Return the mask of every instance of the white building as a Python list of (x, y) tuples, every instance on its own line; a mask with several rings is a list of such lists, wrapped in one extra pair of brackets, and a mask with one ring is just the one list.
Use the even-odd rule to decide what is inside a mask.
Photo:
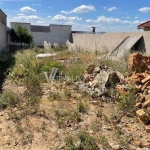
[(53, 45), (55, 43), (59, 43), (63, 45), (65, 45), (65, 44), (68, 38), (68, 40), (70, 40), (71, 32), (71, 30), (72, 26), (70, 25), (61, 25), (51, 24), (48, 26), (31, 25), (30, 23), (13, 22), (10, 22), (10, 28), (14, 28), (16, 23), (17, 24), (18, 24), (28, 29), (28, 31), (32, 34), (34, 42), (35, 45), (38, 46), (43, 46), (43, 42), (45, 41), (49, 42)]
[(7, 17), (5, 13), (0, 9), (0, 52), (1, 52), (7, 49)]

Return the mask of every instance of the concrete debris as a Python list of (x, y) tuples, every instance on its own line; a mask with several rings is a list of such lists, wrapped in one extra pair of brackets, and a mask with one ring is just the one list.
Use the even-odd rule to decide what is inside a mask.
[(63, 62), (61, 63), (65, 62), (69, 62), (74, 61), (72, 62), (76, 61), (79, 61), (81, 59), (78, 57), (69, 57), (71, 58), (67, 57), (61, 57), (63, 58), (59, 58), (58, 61), (59, 62)]
[(93, 99), (98, 99), (96, 98), (103, 100), (112, 99), (114, 93), (109, 92), (112, 91), (109, 89), (113, 87), (115, 88), (118, 83), (122, 80), (124, 80), (124, 76), (120, 73), (113, 70), (109, 68), (105, 65), (101, 65), (98, 67), (97, 67), (93, 64), (92, 64), (88, 66), (86, 72), (81, 76), (82, 82), (78, 82), (76, 83), (82, 91), (84, 91), (89, 92)]
[(67, 48), (71, 51), (76, 51), (76, 47), (75, 46), (72, 42), (71, 44), (67, 39), (66, 44)]
[(49, 42), (48, 44), (45, 40), (44, 42), (44, 49), (49, 50), (51, 50), (51, 43)]
[(137, 72), (135, 73), (139, 72), (143, 72), (149, 69), (150, 65), (150, 56), (143, 56), (142, 54), (136, 53), (131, 54), (129, 57), (129, 61), (128, 59), (129, 63), (129, 67), (131, 70)]
[(40, 54), (36, 55), (36, 58), (40, 58), (53, 57), (57, 55), (58, 54), (45, 53), (47, 54)]

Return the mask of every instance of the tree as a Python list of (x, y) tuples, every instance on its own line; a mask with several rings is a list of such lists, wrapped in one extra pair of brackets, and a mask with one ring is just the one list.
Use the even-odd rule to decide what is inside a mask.
[(31, 44), (33, 41), (33, 37), (32, 36), (26, 28), (21, 26), (22, 25), (16, 24), (15, 28), (10, 29), (9, 35), (10, 39), (11, 42), (15, 43), (19, 43), (21, 46), (22, 49), (22, 45), (23, 43), (27, 44)]

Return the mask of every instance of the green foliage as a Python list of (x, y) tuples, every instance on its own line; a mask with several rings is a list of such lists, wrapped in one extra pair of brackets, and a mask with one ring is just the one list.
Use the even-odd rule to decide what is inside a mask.
[(57, 47), (55, 47), (53, 48), (54, 52), (57, 52), (66, 50), (68, 48), (65, 46), (61, 46), (61, 45)]
[(81, 73), (82, 74), (83, 74), (85, 70), (85, 69), (82, 65), (77, 62), (74, 64), (69, 65), (67, 69), (65, 70), (65, 74), (71, 78), (73, 82), (74, 81), (75, 82), (80, 80)]
[(0, 96), (0, 109), (4, 109), (8, 107), (9, 106), (10, 107), (14, 107), (18, 104), (19, 98), (19, 96), (15, 93), (10, 90), (6, 90), (8, 91), (4, 91)]
[(45, 67), (45, 71), (51, 71), (53, 67), (54, 68), (58, 68), (58, 71), (61, 71), (63, 67), (63, 65), (62, 64), (54, 61), (50, 62), (50, 64), (46, 66)]
[(86, 111), (86, 107), (82, 101), (80, 100), (77, 105), (77, 111), (83, 113), (87, 112)]
[(73, 142), (73, 138), (71, 136), (67, 136), (65, 139), (66, 145), (66, 147), (67, 145), (66, 150), (76, 150), (75, 146)]
[(22, 48), (22, 44), (24, 43), (27, 44), (31, 44), (33, 41), (33, 37), (32, 36), (26, 28), (21, 26), (22, 25), (16, 24), (15, 28), (10, 29), (9, 38), (10, 36), (10, 41), (14, 43), (18, 43), (21, 44), (21, 48)]
[(102, 145), (103, 149), (111, 149), (111, 147), (108, 142), (107, 138), (105, 136), (101, 136), (99, 139), (99, 143)]
[(132, 89), (130, 90), (126, 93), (123, 95), (119, 97), (118, 102), (118, 108), (124, 111), (124, 113), (129, 113), (133, 114), (134, 113), (135, 99), (135, 91)]
[(99, 150), (99, 148), (96, 143), (93, 137), (90, 136), (87, 132), (83, 131), (79, 131), (78, 136), (79, 139), (81, 143), (80, 146), (81, 149), (86, 150)]

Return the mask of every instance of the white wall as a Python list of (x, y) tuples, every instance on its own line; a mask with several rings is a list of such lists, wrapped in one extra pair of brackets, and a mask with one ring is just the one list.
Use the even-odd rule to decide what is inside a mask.
[(128, 36), (130, 36), (143, 35), (145, 44), (146, 52), (148, 54), (150, 54), (150, 31), (145, 31), (141, 32), (118, 32), (114, 33), (96, 34), (79, 34), (73, 33), (73, 41), (77, 47), (83, 50), (95, 51), (106, 52), (110, 52), (119, 45), (122, 40)]
[(15, 25), (18, 24), (22, 26), (23, 27), (27, 28), (30, 33), (30, 25), (32, 24), (28, 23), (24, 23), (16, 22), (11, 22), (10, 24), (10, 28), (15, 28)]
[[(65, 45), (68, 38), (68, 40), (70, 40), (71, 32), (71, 26), (67, 25), (52, 25), (54, 24), (49, 25), (50, 31), (51, 32), (32, 32), (31, 29), (31, 24), (29, 23), (19, 23), (19, 22), (16, 24), (19, 24), (28, 29), (28, 31), (32, 34), (34, 42), (35, 45), (39, 46), (43, 46), (43, 42), (45, 41), (49, 42), (53, 45), (55, 43), (62, 43), (60, 44)], [(11, 22), (10, 25), (11, 28), (14, 28), (16, 23), (16, 22)]]
[(50, 32), (32, 32), (33, 37), (35, 45), (41, 46), (44, 41), (50, 42), (53, 46), (54, 43), (62, 43), (60, 44), (65, 45), (68, 38), (68, 40), (70, 40), (71, 30), (71, 26), (57, 25), (50, 25)]

